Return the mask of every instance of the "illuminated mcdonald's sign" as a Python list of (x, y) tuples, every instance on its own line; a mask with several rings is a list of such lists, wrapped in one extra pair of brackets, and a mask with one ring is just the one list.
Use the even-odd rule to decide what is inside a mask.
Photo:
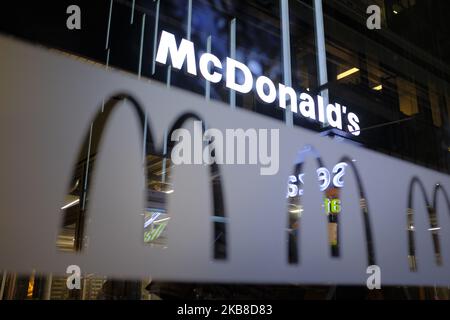
[[(348, 112), (347, 107), (337, 103), (325, 105), (323, 97), (318, 95), (314, 98), (309, 94), (305, 92), (299, 94), (292, 88), (279, 82), (278, 90), (272, 80), (265, 76), (259, 76), (255, 81), (256, 94), (266, 104), (274, 103), (278, 97), (280, 108), (286, 109), (289, 101), (292, 113), (298, 113), (303, 117), (317, 121), (323, 124), (327, 123), (331, 126), (340, 130), (345, 130), (356, 136), (360, 135), (360, 120), (356, 114), (352, 112)], [(227, 57), (224, 66), (219, 58), (210, 53), (204, 53), (200, 56), (198, 64), (200, 72), (207, 81), (214, 83), (219, 83), (224, 77), (227, 88), (231, 89), (244, 94), (248, 93), (252, 90), (254, 83), (254, 77), (249, 67), (242, 63), (234, 59)], [(174, 69), (181, 70), (186, 60), (186, 70), (189, 75), (197, 76), (197, 67), (195, 49), (194, 43), (186, 39), (182, 39), (178, 47), (176, 41), (174, 34), (166, 31), (162, 31), (157, 51), (156, 62), (165, 65), (168, 63), (170, 57), (171, 64)], [(242, 76), (241, 84), (236, 81), (237, 70)], [(348, 125), (343, 125), (346, 120)]]

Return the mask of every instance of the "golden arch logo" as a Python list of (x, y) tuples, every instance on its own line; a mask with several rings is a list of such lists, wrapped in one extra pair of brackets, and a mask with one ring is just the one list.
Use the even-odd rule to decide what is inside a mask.
[[(359, 171), (354, 162), (349, 156), (343, 156), (339, 162), (347, 165), (346, 167), (351, 168), (355, 176), (361, 214), (363, 222), (363, 228), (366, 242), (367, 262), (368, 266), (376, 264), (372, 227), (371, 226), (369, 210), (367, 198)], [(300, 232), (301, 227), (299, 222), (303, 211), (302, 202), (302, 196), (304, 195), (299, 192), (298, 196), (288, 198), (288, 220), (287, 231), (288, 245), (287, 249), (288, 253), (288, 264), (298, 264), (300, 252), (299, 247), (299, 238), (297, 234)], [(324, 163), (318, 152), (312, 146), (308, 145), (300, 151), (294, 164), (293, 176), (300, 178), (303, 173), (303, 169), (304, 163), (307, 157), (313, 157), (315, 161), (319, 177), (321, 168), (324, 168)], [(337, 215), (334, 222), (329, 220), (329, 237), (331, 245), (331, 256), (339, 257), (339, 236), (337, 220)], [(340, 193), (333, 185), (322, 190), (325, 200), (328, 193)]]
[(413, 205), (414, 201), (415, 189), (419, 188), (421, 198), (425, 202), (429, 224), (428, 230), (432, 238), (434, 254), (435, 254), (435, 261), (436, 265), (441, 266), (442, 262), (441, 247), (440, 243), (439, 230), (440, 230), (437, 213), (438, 195), (442, 193), (450, 215), (450, 204), (449, 197), (443, 186), (439, 183), (435, 184), (433, 189), (432, 202), (428, 197), (425, 186), (419, 178), (415, 176), (411, 180), (409, 187), (407, 210), (407, 224), (408, 246), (408, 259), (410, 271), (417, 272), (417, 264), (415, 240), (415, 236), (416, 228), (414, 222), (414, 210)]
[[(89, 195), (91, 190), (92, 180), (96, 178), (94, 173), (96, 165), (94, 159), (94, 152), (100, 152), (104, 130), (113, 112), (124, 102), (129, 102), (136, 117), (142, 135), (143, 147), (143, 156), (145, 163), (146, 186), (150, 180), (149, 160), (147, 155), (157, 156), (161, 158), (167, 158), (174, 146), (174, 142), (170, 140), (171, 133), (191, 120), (203, 121), (199, 116), (191, 112), (186, 112), (177, 117), (169, 128), (165, 144), (159, 147), (154, 141), (149, 119), (141, 105), (133, 96), (125, 93), (120, 93), (112, 96), (104, 102), (91, 123), (90, 128), (80, 146), (78, 160), (75, 165), (71, 177), (82, 176), (68, 188), (68, 194), (72, 193), (78, 187), (80, 194), (75, 207), (72, 211), (72, 218), (66, 216), (63, 220), (63, 226), (70, 222), (76, 222), (73, 250), (82, 251), (84, 244), (85, 222), (89, 212)], [(210, 186), (212, 190), (213, 216), (213, 238), (212, 255), (214, 259), (222, 260), (227, 258), (227, 240), (226, 219), (222, 181), (219, 166), (214, 163), (209, 165)], [(65, 210), (69, 207), (65, 205), (60, 209)], [(202, 130), (206, 130), (203, 125)]]

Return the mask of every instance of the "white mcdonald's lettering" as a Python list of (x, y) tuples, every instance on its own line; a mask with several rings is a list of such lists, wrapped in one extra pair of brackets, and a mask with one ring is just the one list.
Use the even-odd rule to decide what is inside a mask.
[[(211, 53), (203, 53), (199, 59), (199, 67), (201, 75), (208, 81), (214, 83), (221, 82), (225, 73), (225, 84), (227, 88), (234, 90), (240, 93), (250, 93), (255, 83), (256, 95), (265, 103), (274, 103), (278, 96), (278, 106), (283, 109), (286, 109), (288, 104), (292, 112), (304, 117), (323, 123), (327, 123), (331, 126), (338, 129), (347, 131), (356, 136), (360, 134), (359, 118), (354, 112), (347, 112), (347, 107), (337, 103), (325, 105), (322, 97), (318, 94), (315, 98), (309, 94), (305, 92), (299, 94), (292, 88), (281, 83), (278, 84), (278, 89), (271, 79), (264, 76), (260, 76), (255, 79), (250, 69), (244, 64), (234, 59), (226, 57), (225, 72), (223, 72), (223, 66), (221, 60)], [(194, 43), (186, 39), (182, 39), (178, 47), (174, 34), (162, 30), (161, 37), (159, 43), (156, 58), (156, 62), (166, 65), (170, 56), (171, 65), (175, 69), (180, 70), (186, 61), (186, 70), (188, 74), (197, 75), (197, 67)], [(242, 75), (240, 83), (236, 80), (237, 70)], [(345, 119), (347, 124), (344, 124)]]

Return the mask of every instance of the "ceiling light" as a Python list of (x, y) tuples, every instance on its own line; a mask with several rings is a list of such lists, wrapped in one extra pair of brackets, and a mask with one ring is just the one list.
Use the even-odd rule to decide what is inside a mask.
[(378, 91), (382, 90), (382, 88), (383, 88), (381, 84), (379, 85), (378, 85), (372, 88), (373, 90)]
[(350, 75), (359, 71), (359, 69), (355, 67), (354, 67), (350, 69), (337, 75), (337, 80), (343, 79), (344, 78)]
[(62, 207), (61, 206), (61, 210), (64, 210), (73, 206), (74, 206), (79, 203), (79, 201), (81, 200), (77, 199), (73, 201), (68, 203)]

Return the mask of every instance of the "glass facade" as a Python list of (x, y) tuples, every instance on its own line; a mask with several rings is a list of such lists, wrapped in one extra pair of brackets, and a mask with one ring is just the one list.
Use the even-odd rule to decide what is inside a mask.
[[(247, 94), (241, 94), (226, 88), (223, 82), (211, 83), (155, 61), (157, 45), (162, 30), (173, 33), (179, 41), (182, 37), (195, 43), (197, 59), (205, 52), (211, 52), (222, 61), (231, 57), (247, 65), (255, 77), (265, 75), (275, 83), (289, 84), (296, 91), (323, 95), (358, 112), (362, 134), (356, 136), (294, 114), (292, 124), (310, 129), (337, 140), (355, 144), (450, 174), (450, 48), (444, 12), (450, 10), (450, 4), (445, 1), (407, 0), (338, 1), (332, 0), (253, 0), (249, 1), (207, 0), (88, 0), (82, 1), (65, 1), (44, 5), (40, 2), (29, 3), (27, 12), (15, 4), (0, 21), (0, 31), (106, 68), (120, 70), (134, 75), (145, 81), (156, 81), (193, 92), (208, 99), (221, 101), (232, 107), (243, 108), (285, 122), (289, 121), (277, 100), (271, 104), (261, 102), (254, 90)], [(66, 290), (64, 275), (19, 275), (3, 270), (0, 296), (4, 299), (101, 299), (218, 298), (336, 298), (344, 297), (373, 298), (448, 298), (448, 288), (387, 288), (376, 294), (363, 288), (339, 287), (271, 286), (159, 283), (149, 279), (138, 281), (107, 279), (97, 275), (83, 275), (82, 290)], [(64, 217), (57, 244), (60, 251), (79, 251), (83, 247), (89, 184), (95, 164), (98, 142), (102, 133), (103, 120), (99, 116), (90, 131), (88, 148), (82, 148), (65, 203), (61, 208)], [(149, 245), (163, 247), (167, 245), (167, 231), (170, 226), (170, 214), (166, 206), (166, 198), (173, 190), (170, 179), (172, 165), (169, 157), (171, 146), (166, 133), (166, 141), (162, 155), (147, 151), (146, 157), (148, 181), (146, 210), (143, 214), (143, 242)], [(340, 212), (339, 188), (331, 186), (325, 189), (324, 209), (329, 218), (329, 239), (332, 255), (339, 256), (338, 216)], [(217, 199), (214, 210), (215, 257), (227, 257), (223, 249), (226, 238), (222, 203)], [(66, 28), (66, 8), (73, 2), (80, 5), (82, 12), (82, 30), (71, 31)], [(381, 8), (381, 30), (368, 30), (366, 8), (375, 3)], [(298, 227), (301, 205), (296, 197), (289, 199), (289, 232)], [(298, 171), (291, 182), (299, 188)], [(213, 185), (219, 176), (213, 167)], [(214, 189), (214, 198), (220, 198), (220, 190)], [(287, 22), (289, 37), (281, 26)]]

